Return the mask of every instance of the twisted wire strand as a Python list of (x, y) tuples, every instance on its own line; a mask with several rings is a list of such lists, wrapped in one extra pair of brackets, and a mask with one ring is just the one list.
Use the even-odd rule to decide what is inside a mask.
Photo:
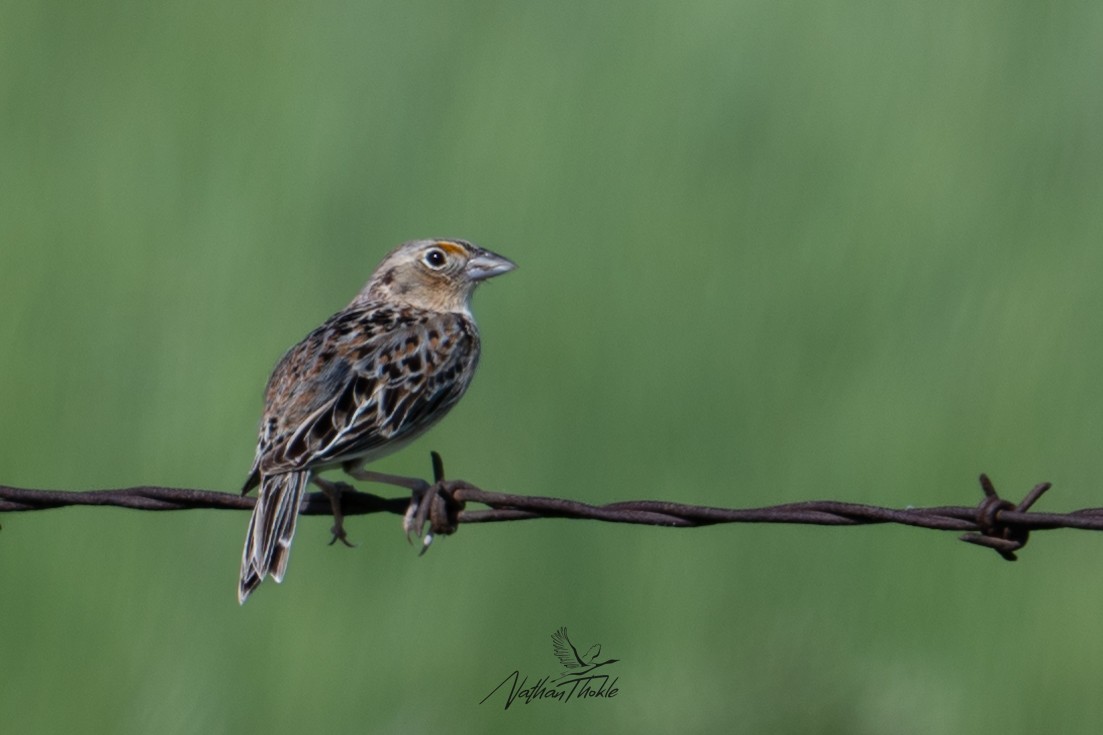
[[(546, 518), (581, 519), (682, 528), (731, 523), (773, 523), (842, 526), (893, 524), (965, 533), (961, 540), (991, 548), (1010, 561), (1026, 543), (1029, 532), (1061, 528), (1103, 530), (1103, 508), (1092, 508), (1063, 513), (1029, 513), (1030, 508), (1051, 486), (1040, 482), (1017, 505), (1000, 497), (986, 474), (979, 477), (985, 498), (976, 506), (953, 506), (893, 508), (828, 500), (797, 502), (757, 508), (734, 509), (652, 500), (634, 500), (595, 505), (575, 500), (524, 495), (484, 490), (467, 482), (445, 480), (440, 456), (433, 452), (434, 483), (410, 477), (394, 479), (428, 501), (421, 503), (416, 526), (422, 530), (427, 523), (430, 531), (422, 539), (427, 547), (433, 535), (453, 533), (460, 525)], [(158, 511), (201, 509), (252, 510), (255, 498), (208, 490), (151, 486), (89, 491), (39, 490), (0, 486), (0, 512), (21, 512), (82, 505), (109, 506)], [(344, 516), (383, 513), (405, 515), (411, 510), (410, 497), (389, 498), (356, 490), (344, 483), (335, 483), (341, 490), (340, 506)], [(327, 515), (333, 512), (332, 500), (322, 492), (307, 494), (299, 511), (305, 515)], [(483, 505), (486, 509), (467, 509), (468, 502)]]

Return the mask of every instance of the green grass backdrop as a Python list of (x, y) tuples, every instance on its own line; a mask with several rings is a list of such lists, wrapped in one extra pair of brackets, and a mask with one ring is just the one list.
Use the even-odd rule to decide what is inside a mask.
[[(670, 2), (72, 2), (0, 2), (0, 484), (68, 490), (156, 483), (237, 491), (251, 461), (265, 378), (280, 353), (349, 300), (387, 250), (407, 238), (444, 235), (470, 238), (517, 261), (519, 270), (480, 289), (474, 305), (485, 340), (481, 370), (465, 400), (437, 429), (376, 469), (425, 476), (430, 448), (443, 452), (449, 473), (488, 488), (605, 502), (643, 497), (735, 507), (822, 498), (901, 506), (975, 503), (983, 470), (1013, 499), (1042, 479), (1057, 483), (1041, 510), (1103, 506), (1103, 6), (1097, 2), (764, 3), (746, 0)], [(1016, 565), (938, 533), (904, 528), (728, 527), (676, 530), (551, 520), (464, 528), (417, 559), (393, 517), (353, 518), (348, 527), (359, 548), (329, 547), (326, 518), (301, 522), (288, 578), (238, 607), (234, 593), (245, 514), (71, 509), (0, 517), (0, 719), (9, 733), (556, 732), (1097, 732), (1103, 720), (1103, 542), (1088, 532), (1039, 533)], [(478, 703), (509, 672), (556, 673), (549, 635), (565, 624), (579, 647), (599, 642), (616, 663), (620, 692), (609, 701)]]

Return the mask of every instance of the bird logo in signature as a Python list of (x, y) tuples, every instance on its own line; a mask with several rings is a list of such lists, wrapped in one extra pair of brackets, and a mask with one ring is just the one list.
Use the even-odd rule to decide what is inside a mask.
[(609, 664), (616, 663), (619, 659), (598, 660), (601, 654), (601, 644), (593, 644), (585, 653), (580, 655), (577, 649), (569, 639), (566, 627), (561, 627), (551, 636), (554, 653), (566, 670), (556, 678), (557, 680), (569, 676), (581, 677), (592, 676), (596, 669)]

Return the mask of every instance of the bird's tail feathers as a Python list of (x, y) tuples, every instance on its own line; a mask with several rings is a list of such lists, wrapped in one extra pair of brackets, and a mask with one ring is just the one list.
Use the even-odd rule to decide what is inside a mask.
[(244, 546), (238, 592), (239, 603), (243, 603), (254, 589), (270, 574), (277, 583), (282, 581), (287, 565), (291, 543), (295, 532), (299, 509), (304, 491), (310, 480), (310, 471), (301, 471), (262, 476), (258, 498), (250, 522)]

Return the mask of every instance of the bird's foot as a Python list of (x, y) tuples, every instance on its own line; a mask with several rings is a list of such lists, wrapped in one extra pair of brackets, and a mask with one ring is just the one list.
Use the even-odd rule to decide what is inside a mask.
[[(423, 481), (419, 485), (411, 488), (411, 501), (403, 520), (403, 528), (408, 541), (412, 543), (412, 537), (419, 537), (422, 547), (418, 555), (424, 554), (432, 543), (436, 535), (450, 535), (458, 529), (458, 514), (464, 505), (455, 499), (453, 493), (455, 484), (447, 481), (444, 476), (443, 463), (439, 454), (432, 451), (434, 482), (431, 486)], [(427, 523), (429, 528), (425, 530)]]
[(342, 468), (345, 473), (357, 480), (365, 482), (371, 482), (390, 485), (404, 488), (413, 492), (424, 492), (429, 486), (425, 479), (395, 475), (367, 470), (361, 465), (354, 461), (345, 463)]
[(330, 482), (318, 477), (312, 477), (313, 481), (330, 500), (335, 525), (331, 528), (332, 538), (328, 545), (332, 545), (338, 541), (347, 547), (354, 548), (356, 545), (349, 541), (343, 525), (344, 516), (341, 503), (342, 493), (354, 490), (345, 483), (337, 482)]

